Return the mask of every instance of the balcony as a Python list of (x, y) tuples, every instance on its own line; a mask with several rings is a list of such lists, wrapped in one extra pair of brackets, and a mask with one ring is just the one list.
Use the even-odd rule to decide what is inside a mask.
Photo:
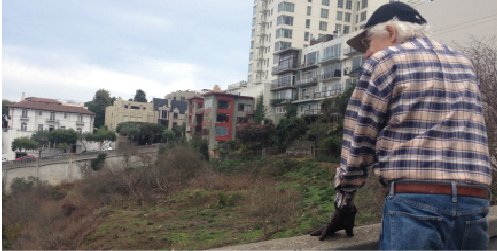
[(59, 120), (57, 119), (58, 120), (54, 119), (49, 118), (51, 119), (46, 119), (46, 123), (59, 123)]
[(27, 121), (30, 119), (27, 117), (21, 117), (20, 120), (23, 121)]
[(295, 86), (295, 87), (302, 86), (307, 86), (314, 85), (318, 83), (318, 78), (316, 77), (309, 77), (311, 78), (306, 78), (299, 80), (296, 81)]
[(296, 47), (288, 47), (288, 48), (273, 52), (273, 55), (283, 54), (289, 52), (300, 52), (300, 49)]
[(357, 77), (360, 70), (361, 70), (362, 66), (356, 66), (356, 67), (351, 69), (349, 68), (344, 69), (344, 75), (351, 77)]
[(326, 72), (320, 76), (319, 75), (319, 80), (321, 81), (325, 81), (336, 80), (341, 79), (341, 69), (335, 69), (335, 71), (327, 72)]
[(320, 115), (322, 114), (321, 109), (311, 109), (309, 110), (305, 110), (303, 114), (306, 115)]
[(314, 62), (309, 62), (306, 64), (301, 64), (299, 69), (298, 67), (298, 70), (306, 70), (315, 68), (319, 67), (317, 63), (315, 62), (317, 61), (312, 61)]
[(343, 51), (343, 55), (348, 57), (358, 55), (356, 54), (361, 54), (362, 52), (357, 51), (351, 47), (347, 48), (349, 49), (344, 49)]
[(318, 63), (321, 64), (336, 62), (340, 61), (340, 54), (338, 53), (336, 54), (328, 54), (322, 55), (318, 57)]
[(276, 67), (272, 67), (272, 71), (271, 74), (274, 75), (278, 75), (287, 73), (297, 71), (297, 64), (295, 63), (283, 63)]
[(271, 89), (272, 91), (288, 89), (293, 88), (294, 84), (293, 81), (287, 81), (273, 80), (273, 83), (271, 85)]
[(242, 82), (240, 83), (232, 84), (228, 86), (228, 88), (229, 90), (236, 89), (240, 88), (247, 87), (247, 83), (246, 82)]
[(341, 94), (341, 90), (326, 90), (328, 91), (323, 91), (314, 93), (314, 97), (315, 99), (324, 98), (328, 98), (335, 97)]
[(294, 98), (290, 98), (284, 99), (286, 98), (280, 99), (271, 99), (270, 102), (271, 105), (279, 106), (281, 105), (285, 105), (292, 102), (294, 99), (295, 101), (295, 96)]
[(84, 122), (82, 121), (76, 121), (76, 125), (84, 125)]
[(195, 114), (200, 114), (204, 113), (204, 108), (199, 108), (195, 109)]

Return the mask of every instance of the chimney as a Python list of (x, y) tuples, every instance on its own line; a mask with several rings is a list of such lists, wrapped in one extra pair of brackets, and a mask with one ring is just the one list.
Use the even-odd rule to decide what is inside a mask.
[(22, 92), (21, 101), (25, 101), (25, 92)]

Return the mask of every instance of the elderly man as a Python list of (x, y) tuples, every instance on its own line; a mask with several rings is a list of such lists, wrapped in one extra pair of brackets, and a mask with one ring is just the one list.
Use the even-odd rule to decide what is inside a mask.
[(350, 100), (346, 113), (340, 167), (336, 170), (335, 187), (338, 192), (335, 201), (335, 210), (328, 224), (310, 234), (322, 240), (329, 234), (345, 229), (348, 235), (353, 235), (353, 226), (357, 211), (354, 205), (355, 191), (362, 186), (371, 166), (374, 173), (389, 190), (383, 209), (382, 225), (378, 249), (487, 249), (489, 238), (486, 232), (488, 224), (485, 218), (489, 211), (488, 190), (491, 179), (485, 122), (483, 117), (478, 79), (468, 58), (447, 46), (429, 39), (429, 29), (424, 18), (410, 6), (399, 2), (395, 2), (383, 6), (374, 12), (366, 24), (363, 32), (346, 43), (365, 54), (367, 61), (360, 72), (357, 86)]

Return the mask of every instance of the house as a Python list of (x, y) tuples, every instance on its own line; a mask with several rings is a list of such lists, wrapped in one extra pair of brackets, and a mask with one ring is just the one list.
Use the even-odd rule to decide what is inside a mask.
[(125, 101), (120, 97), (114, 101), (112, 106), (106, 107), (105, 118), (105, 124), (109, 130), (115, 131), (118, 124), (124, 122), (131, 122), (129, 121), (152, 123), (156, 123), (153, 106), (153, 103), (149, 102)]
[[(58, 100), (41, 98), (26, 98), (23, 91), (21, 101), (8, 106), (8, 126), (3, 130), (2, 145), (2, 157), (9, 159), (15, 158), (15, 153), (11, 151), (11, 144), (14, 139), (25, 136), (30, 137), (34, 132), (43, 130), (68, 129), (72, 129), (79, 133), (92, 132), (95, 114), (83, 106), (83, 103), (69, 105), (65, 105)], [(80, 147), (75, 145), (71, 152), (76, 152), (81, 151)]]
[(163, 125), (169, 130), (173, 129), (175, 125), (183, 125), (185, 122), (187, 107), (187, 101), (154, 98), (153, 101), (154, 118), (155, 123), (158, 123)]
[(187, 106), (188, 115), (186, 119), (186, 137), (188, 141), (193, 140), (207, 140), (210, 153), (215, 149), (218, 144), (226, 141), (235, 140), (236, 130), (237, 124), (243, 123), (254, 118), (254, 97), (242, 96), (217, 92), (210, 92), (200, 97), (195, 97), (188, 99), (188, 108)]

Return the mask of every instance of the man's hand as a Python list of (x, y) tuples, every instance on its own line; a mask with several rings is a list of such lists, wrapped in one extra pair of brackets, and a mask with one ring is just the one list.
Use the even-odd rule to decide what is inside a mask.
[(325, 237), (334, 233), (341, 230), (345, 230), (348, 236), (354, 236), (353, 230), (355, 219), (356, 213), (357, 215), (357, 210), (355, 206), (353, 206), (353, 209), (336, 209), (327, 224), (316, 230), (310, 233), (311, 236), (319, 236), (319, 241), (323, 241)]

